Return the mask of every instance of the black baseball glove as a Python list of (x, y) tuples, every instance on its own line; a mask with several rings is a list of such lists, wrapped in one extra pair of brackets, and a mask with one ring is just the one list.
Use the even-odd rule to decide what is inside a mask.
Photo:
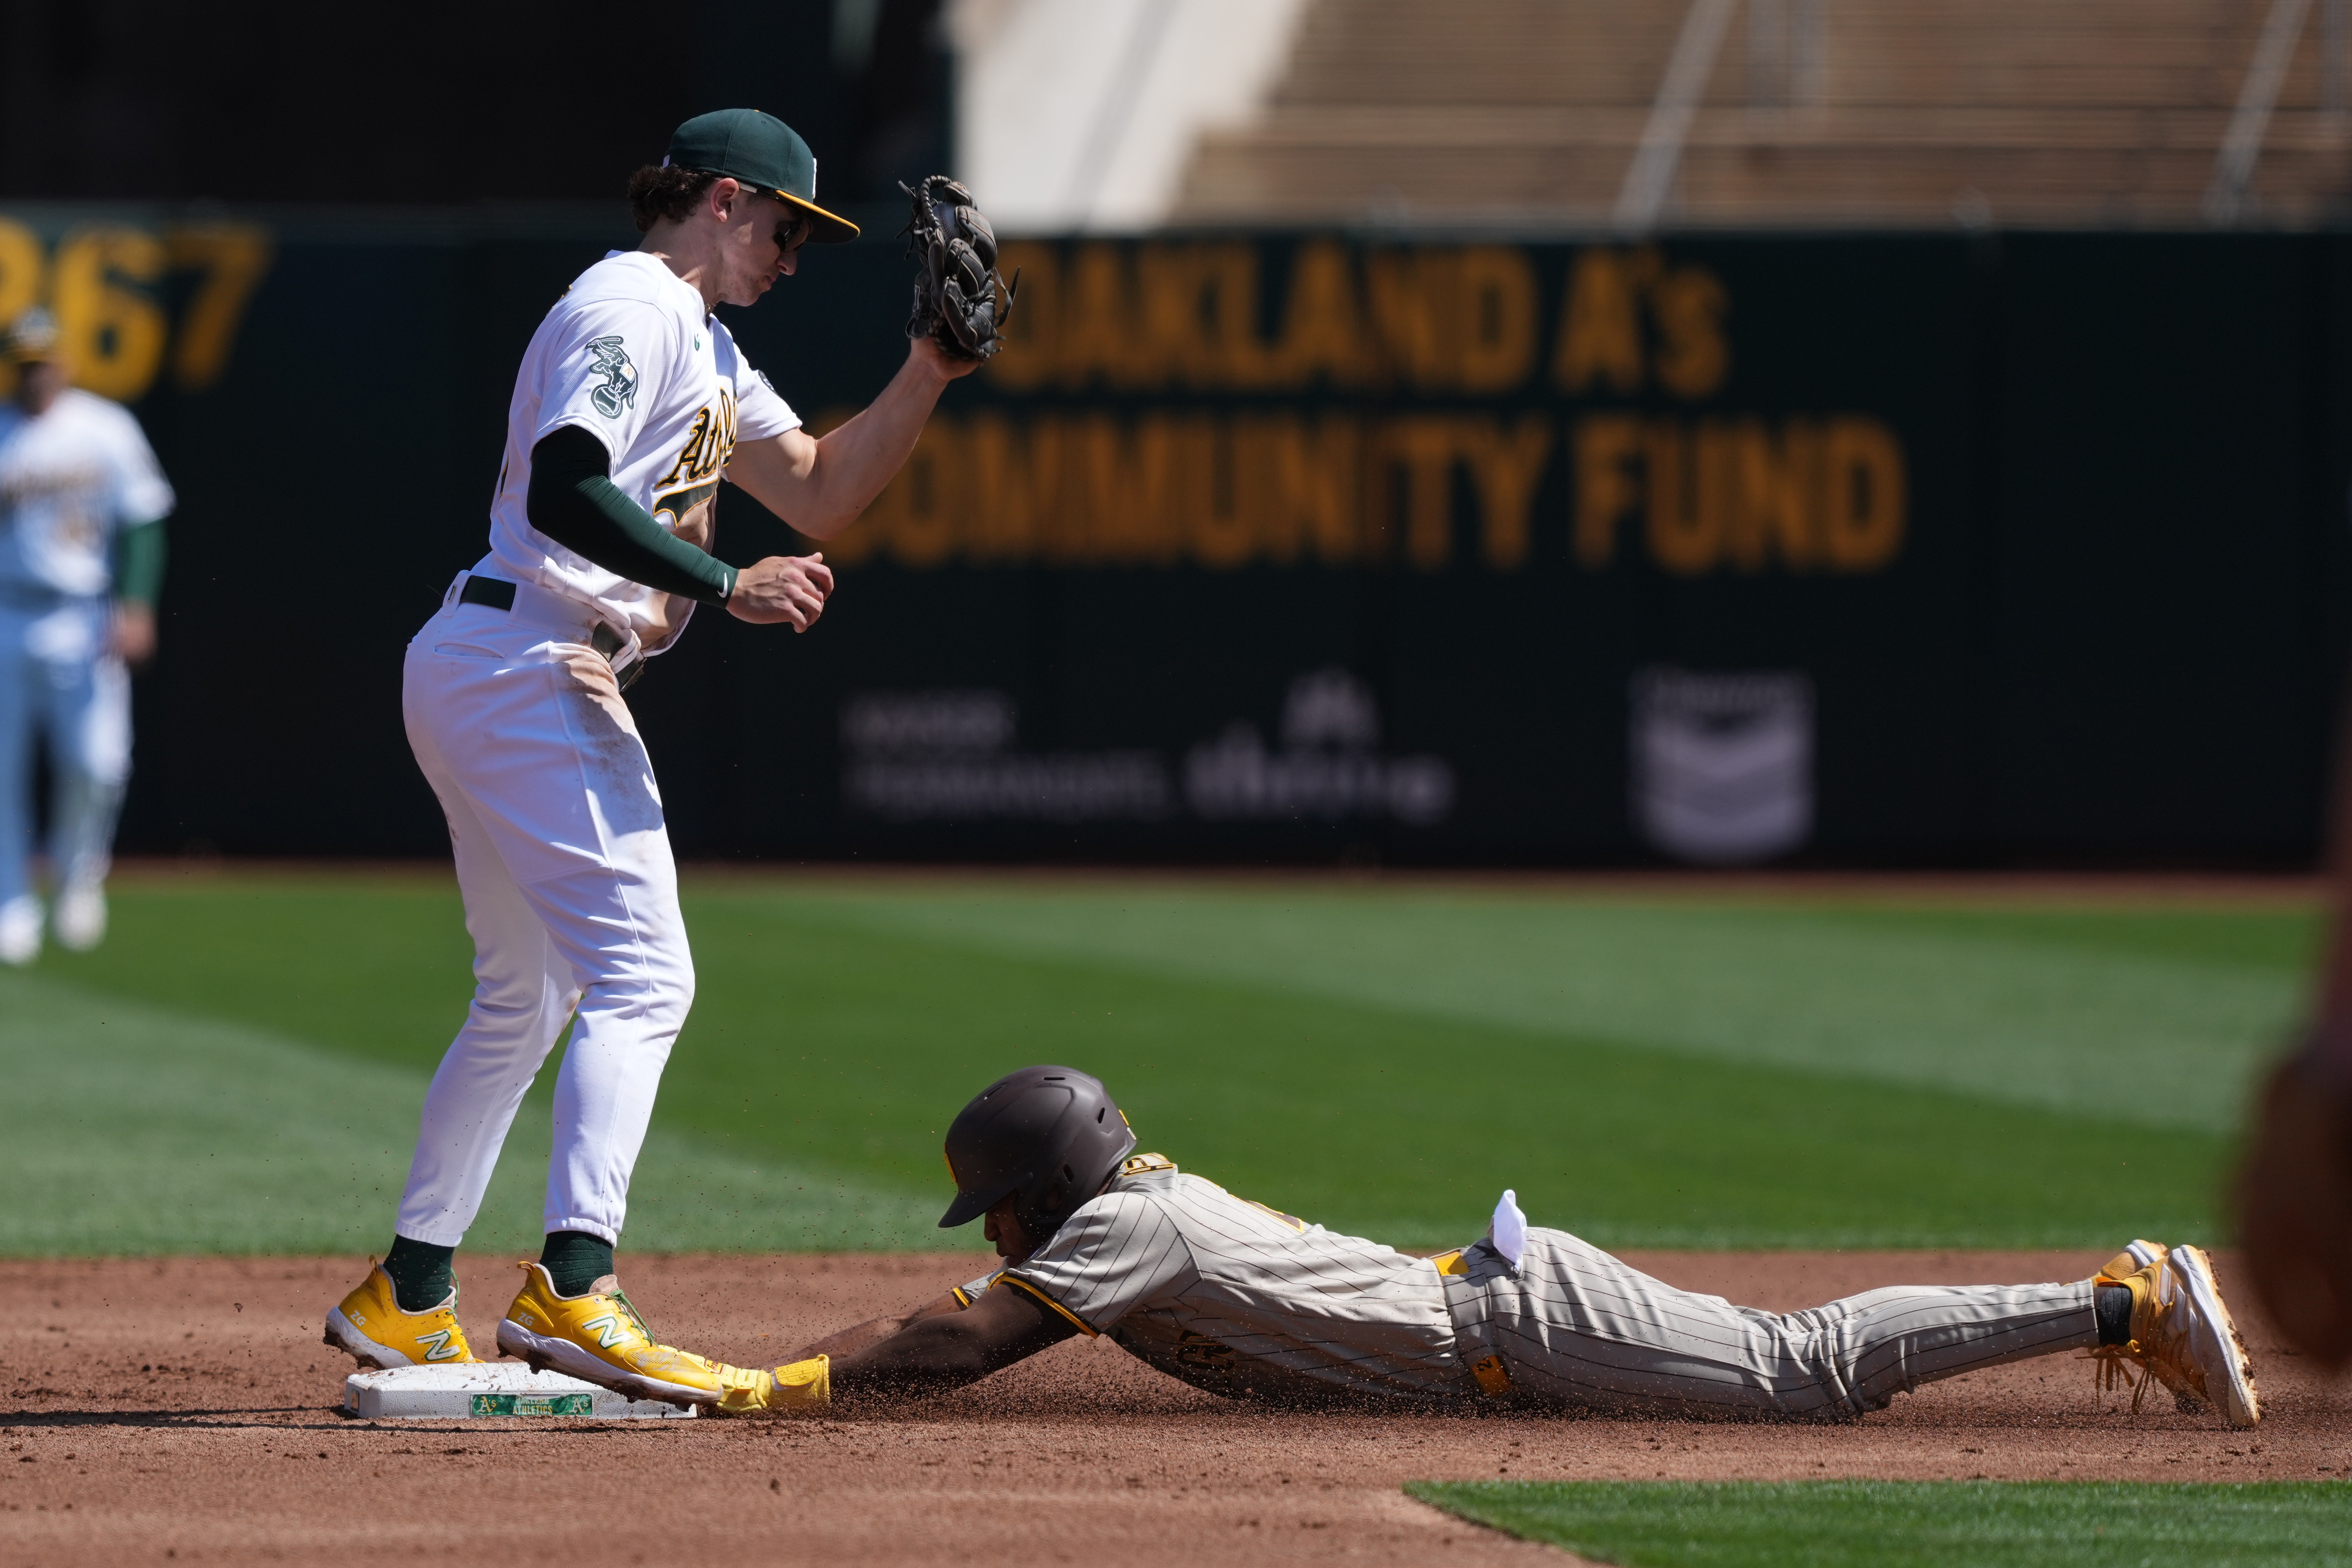
[(911, 199), (908, 254), (918, 265), (908, 335), (911, 338), (929, 337), (950, 357), (984, 361), (1003, 346), (1002, 331), (1010, 311), (1019, 276), (1008, 286), (996, 268), (997, 247), (991, 225), (972, 205), (971, 194), (946, 175), (932, 175), (913, 189), (902, 184)]

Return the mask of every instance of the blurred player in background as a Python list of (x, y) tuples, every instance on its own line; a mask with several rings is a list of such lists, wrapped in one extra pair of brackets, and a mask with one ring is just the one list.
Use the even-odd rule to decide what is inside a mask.
[(2256, 1104), (2256, 1122), (2238, 1191), (2240, 1240), (2259, 1293), (2291, 1343), (2329, 1372), (2352, 1360), (2352, 714), (2348, 714), (2336, 762), (2331, 836), (2336, 883), (2332, 930), (2321, 977), (2316, 1016), (2298, 1050), (2274, 1068)]
[(16, 372), (13, 400), (0, 406), (0, 960), (17, 966), (32, 963), (41, 944), (45, 909), (31, 882), (31, 777), (36, 733), (44, 737), (55, 786), (50, 820), (49, 862), (55, 897), (53, 933), (66, 948), (87, 951), (103, 940), (108, 919), (103, 890), (116, 817), (131, 767), (130, 668), (144, 664), (156, 647), (155, 602), (165, 560), (163, 523), (175, 499), (135, 417), (110, 400), (70, 387), (57, 323), (37, 308), (17, 317), (7, 328), (4, 352)]

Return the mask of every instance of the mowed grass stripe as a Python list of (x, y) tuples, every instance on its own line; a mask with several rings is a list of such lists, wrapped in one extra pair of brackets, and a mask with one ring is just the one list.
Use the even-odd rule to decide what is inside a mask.
[(853, 918), (881, 931), (942, 938), (989, 951), (1077, 958), (1168, 977), (1223, 980), (1452, 1021), (1480, 1022), (1692, 1055), (1933, 1088), (2146, 1125), (2224, 1132), (2240, 1123), (2242, 1085), (2294, 1020), (2313, 920), (2295, 910), (2001, 912), (1779, 903), (1413, 890), (1365, 892), (1171, 886), (1121, 890), (1093, 886), (988, 889), (945, 882), (930, 889), (850, 885), (803, 894), (703, 892), (707, 907)]
[(797, 993), (828, 1026), (767, 1104), (742, 1103), (740, 1123), (718, 1119), (740, 1084), (737, 1052), (680, 1048), (666, 1082), (664, 1105), (751, 1141), (787, 1129), (791, 1145), (830, 1165), (925, 1177), (949, 1117), (970, 1092), (1007, 1068), (1044, 1058), (1086, 1067), (1110, 1081), (1144, 1143), (1244, 1194), (1334, 1226), (1403, 1245), (1459, 1245), (1477, 1236), (1500, 1190), (1516, 1186), (1532, 1218), (1612, 1246), (2096, 1246), (2134, 1228), (2206, 1236), (2222, 1141), (2182, 1132), (2156, 1142), (2136, 1127), (1813, 1073), (1713, 1062), (1207, 982), (1179, 983), (1075, 963), (1013, 959), (793, 922), (761, 940), (798, 952), (822, 981)]
[[(0, 1256), (54, 1256), (226, 1253), (380, 1252), (387, 1243), (427, 1075), (305, 1047), (246, 1026), (197, 1018), (28, 976), (0, 973), (0, 1080), (8, 1084), (5, 1138), (0, 1138)], [(633, 1195), (630, 1243), (640, 1249), (867, 1249), (943, 1245), (931, 1198), (730, 1152), (719, 1138), (657, 1129), (649, 1140)], [(542, 1089), (523, 1105), (469, 1247), (536, 1250), (550, 1141), (548, 1098)]]
[[(1188, 979), (1221, 979), (1347, 1002), (1656, 1048), (1948, 1088), (2113, 1119), (2228, 1131), (2249, 1062), (2273, 1047), (2294, 1017), (2317, 925), (2315, 911), (2284, 904), (2232, 907), (2158, 904), (1942, 908), (1868, 897), (1707, 900), (1549, 892), (1237, 888), (1162, 881), (1047, 885), (965, 878), (932, 882), (722, 877), (689, 880), (688, 909), (701, 965), (759, 983), (800, 973), (772, 921), (812, 921)], [(148, 927), (96, 955), (52, 955), (78, 977), (169, 1004), (235, 986), (239, 1009), (268, 1008), (273, 1026), (409, 1060), (436, 1053), (463, 1011), (467, 950), (446, 874), (356, 878), (278, 874), (147, 880), (134, 889)], [(393, 1005), (352, 1017), (353, 994)], [(326, 971), (304, 962), (332, 947)]]
[[(1534, 1218), (1611, 1246), (2112, 1246), (2132, 1234), (2208, 1237), (2223, 1139), (2204, 1130), (2151, 1137), (2130, 1119), (2035, 1108), (1877, 1078), (1659, 1050), (1651, 1042), (1533, 1027), (1063, 952), (935, 934), (919, 911), (933, 896), (976, 901), (971, 880), (940, 889), (724, 878), (698, 885), (688, 900), (701, 980), (695, 1014), (671, 1060), (639, 1186), (631, 1245), (768, 1245), (761, 1238), (810, 1234), (792, 1197), (770, 1215), (756, 1194), (817, 1180), (904, 1216), (944, 1200), (938, 1142), (954, 1109), (995, 1074), (1029, 1061), (1063, 1060), (1105, 1074), (1150, 1145), (1245, 1194), (1335, 1226), (1406, 1245), (1454, 1245), (1477, 1234), (1501, 1186), (1517, 1186)], [(307, 1055), (329, 1124), (350, 1095), (382, 1108), (390, 1184), (403, 1172), (422, 1084), (462, 1015), (469, 982), (458, 901), (446, 877), (271, 874), (129, 880), (118, 892), (115, 938), (97, 954), (45, 954), (42, 970), (91, 994), (134, 998), (194, 1029), (227, 1023)], [(151, 1133), (119, 1142), (127, 1190), (152, 1189), (223, 1142), (209, 1131), (192, 1146)], [(527, 1109), (499, 1182), (524, 1192), (508, 1228), (528, 1237), (544, 1152), (544, 1110)], [(667, 1229), (653, 1224), (676, 1170), (743, 1198), (705, 1205)], [(1354, 929), (1348, 899), (1322, 893), (1282, 902), (1283, 919)], [(1445, 948), (1454, 903), (1414, 894), (1392, 900)], [(188, 1247), (261, 1246), (247, 1221), (176, 1231)], [(1095, 904), (1198, 902), (1192, 889), (1142, 883)], [(2250, 930), (2193, 911), (2183, 920), (2221, 921), (2196, 941), (2246, 947)], [(1037, 896), (1015, 883), (999, 900), (1010, 922)], [(2292, 954), (2208, 964), (2268, 973)], [(960, 1240), (915, 1224), (897, 1245)], [(2142, 921), (2126, 931), (2179, 942), (2180, 930)], [(253, 1119), (256, 1138), (293, 1121), (275, 1111)], [(912, 913), (894, 925), (868, 917), (891, 901)], [(103, 1095), (104, 1073), (72, 1091)]]
[(1788, 1483), (1428, 1482), (1408, 1484), (1407, 1493), (1476, 1522), (1624, 1568), (1873, 1568), (1880, 1564), (2001, 1564), (2005, 1568), (2100, 1568), (2156, 1563), (2240, 1565), (2352, 1564), (2352, 1486), (2342, 1482), (2196, 1483), (1822, 1481)]

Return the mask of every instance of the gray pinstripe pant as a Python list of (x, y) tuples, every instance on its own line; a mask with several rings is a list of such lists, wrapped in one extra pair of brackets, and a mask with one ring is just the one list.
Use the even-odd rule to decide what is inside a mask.
[(1661, 1409), (1840, 1418), (1879, 1409), (1920, 1384), (2007, 1362), (2096, 1344), (2091, 1284), (1884, 1288), (1798, 1312), (1775, 1314), (1674, 1288), (1561, 1231), (1531, 1227), (1521, 1266), (1516, 1272), (1484, 1242), (1463, 1254), (1470, 1271), (1446, 1279), (1463, 1364), (1499, 1354), (1517, 1395), (1602, 1409)]

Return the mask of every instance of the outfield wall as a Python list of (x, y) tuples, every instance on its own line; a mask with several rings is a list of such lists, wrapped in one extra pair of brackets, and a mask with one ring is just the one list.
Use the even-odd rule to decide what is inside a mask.
[[(950, 394), (908, 470), (830, 555), (844, 567), (836, 605), (806, 638), (706, 616), (633, 692), (687, 855), (1291, 858), (1491, 863), (2300, 863), (2314, 853), (2326, 735), (2343, 643), (2352, 238), (2327, 235), (1673, 237), (1652, 247), (1291, 237), (1023, 244), (1014, 348)], [(143, 680), (126, 850), (368, 855), (437, 852), (439, 821), (406, 755), (396, 709), (401, 644), (480, 546), (513, 365), (538, 317), (578, 268), (631, 234), (602, 214), (303, 216), (0, 210), (0, 315), (37, 296), (56, 303), (93, 385), (134, 403), (181, 493), (160, 666)], [(908, 273), (891, 239), (825, 252), (731, 327), (785, 396), (821, 426), (856, 408), (896, 366)], [(737, 495), (723, 503), (719, 552), (739, 563), (784, 546), (786, 532)]]

